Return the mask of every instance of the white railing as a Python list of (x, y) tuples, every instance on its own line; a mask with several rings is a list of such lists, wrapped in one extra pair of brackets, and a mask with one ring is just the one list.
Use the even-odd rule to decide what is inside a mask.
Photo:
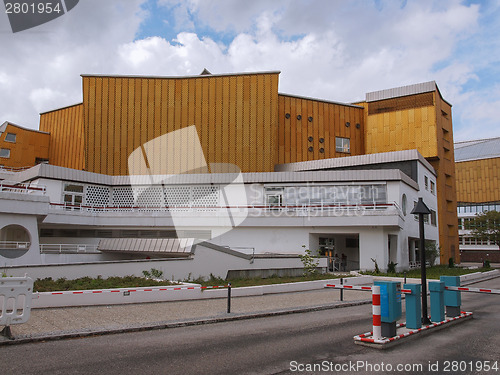
[(20, 183), (3, 180), (0, 183), (0, 192), (6, 192), (22, 194), (26, 194), (45, 195), (46, 193), (46, 187), (41, 185), (33, 185), (29, 183)]
[(343, 216), (347, 213), (353, 216), (358, 215), (377, 215), (385, 211), (394, 211), (402, 216), (401, 211), (396, 203), (391, 203), (363, 204), (355, 204), (351, 205), (341, 204), (315, 204), (293, 205), (283, 205), (279, 206), (271, 205), (252, 205), (230, 206), (172, 206), (168, 207), (128, 206), (96, 206), (80, 204), (56, 203), (51, 203), (51, 208), (57, 210), (88, 212), (160, 212), (185, 213), (190, 215), (194, 214), (211, 212), (227, 214), (228, 209), (233, 214), (240, 212), (252, 216), (262, 216), (283, 215), (290, 214), (294, 216)]
[(26, 242), (8, 241), (0, 241), (0, 248), (3, 249), (15, 249), (13, 250), (21, 249), (19, 250), (25, 249), (29, 249), (29, 248), (31, 244), (30, 242)]
[(89, 254), (97, 254), (101, 252), (97, 250), (97, 245), (81, 244), (40, 244), (40, 253), (51, 254), (49, 253), (60, 254), (68, 253)]

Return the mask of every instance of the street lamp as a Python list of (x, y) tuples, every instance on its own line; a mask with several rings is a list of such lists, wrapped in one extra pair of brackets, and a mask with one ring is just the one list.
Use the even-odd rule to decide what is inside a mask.
[(420, 246), (419, 244), (420, 252), (421, 273), (422, 303), (422, 323), (427, 325), (431, 323), (428, 317), (427, 304), (427, 292), (426, 269), (425, 244), (424, 225), (424, 215), (431, 213), (428, 207), (424, 203), (422, 198), (419, 198), (418, 202), (410, 214), (418, 214), (419, 218)]

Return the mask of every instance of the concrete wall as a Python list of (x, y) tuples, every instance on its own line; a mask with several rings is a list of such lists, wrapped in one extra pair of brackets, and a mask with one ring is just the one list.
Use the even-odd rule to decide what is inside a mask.
[[(228, 270), (267, 269), (302, 268), (303, 265), (299, 257), (271, 257), (250, 259), (239, 257), (199, 245), (197, 245), (194, 257), (190, 259), (178, 259), (113, 261), (93, 263), (58, 264), (38, 266), (14, 266), (5, 268), (8, 276), (23, 276), (27, 274), (34, 279), (50, 277), (54, 279), (65, 277), (69, 279), (73, 279), (87, 276), (92, 277), (100, 276), (104, 277), (133, 275), (142, 276), (142, 271), (154, 268), (163, 272), (163, 278), (170, 280), (178, 280), (195, 279), (199, 277), (208, 278), (211, 274), (217, 277), (226, 278)], [(326, 259), (320, 259), (319, 267), (326, 267)]]

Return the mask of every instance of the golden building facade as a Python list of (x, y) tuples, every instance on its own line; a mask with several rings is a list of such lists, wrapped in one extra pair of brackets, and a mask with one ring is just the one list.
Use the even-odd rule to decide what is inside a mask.
[(436, 182), (439, 218), (440, 244), (440, 250), (441, 263), (447, 263), (450, 257), (459, 262), (457, 203), (456, 195), (452, 121), (451, 114), (451, 105), (443, 99), (434, 81), (421, 84), (368, 93), (366, 102), (357, 104), (365, 106), (365, 150), (366, 154), (413, 149), (417, 149), (431, 164), (437, 172)]
[[(278, 93), (279, 72), (268, 72), (178, 77), (157, 77), (82, 75), (83, 103), (43, 113), (40, 118), (40, 132), (36, 132), (36, 143), (26, 134), (26, 144), (38, 144), (50, 164), (109, 175), (129, 175), (129, 157), (135, 150), (165, 134), (194, 125), (207, 163), (229, 163), (238, 166), (242, 172), (273, 172), (275, 165), (280, 164), (413, 149), (417, 149), (432, 165), (437, 173), (437, 191), (441, 253), (441, 262), (447, 262), (450, 256), (459, 261), (455, 175), (451, 105), (444, 100), (434, 82), (369, 93), (363, 103), (348, 104)], [(159, 150), (153, 149), (158, 169), (155, 174), (168, 173), (170, 166)], [(33, 150), (27, 160), (12, 158), (3, 165), (27, 166), (36, 164)], [(186, 147), (186, 158), (190, 158), (189, 147)]]
[(42, 162), (48, 161), (49, 157), (49, 150), (50, 134), (43, 132), (25, 128), (5, 121), (0, 127), (0, 166), (15, 169), (19, 169), (32, 166)]

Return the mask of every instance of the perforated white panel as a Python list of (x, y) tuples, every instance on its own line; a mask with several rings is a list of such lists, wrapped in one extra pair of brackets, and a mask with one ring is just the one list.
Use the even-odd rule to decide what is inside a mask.
[(132, 207), (134, 204), (134, 199), (131, 187), (115, 187), (117, 188), (113, 188), (113, 206), (118, 207)]
[(165, 205), (163, 190), (162, 186), (153, 186), (149, 187), (145, 187), (137, 196), (136, 200), (135, 205), (141, 207), (164, 207)]
[(207, 186), (194, 186), (192, 191), (193, 205), (196, 206), (219, 206), (219, 186), (205, 185)]
[(108, 187), (92, 185), (87, 185), (85, 189), (85, 204), (92, 206), (108, 206), (110, 203), (110, 188)]
[(173, 207), (187, 207), (190, 205), (191, 197), (191, 187), (187, 186), (169, 186), (164, 188), (164, 193), (165, 201), (166, 205)]

